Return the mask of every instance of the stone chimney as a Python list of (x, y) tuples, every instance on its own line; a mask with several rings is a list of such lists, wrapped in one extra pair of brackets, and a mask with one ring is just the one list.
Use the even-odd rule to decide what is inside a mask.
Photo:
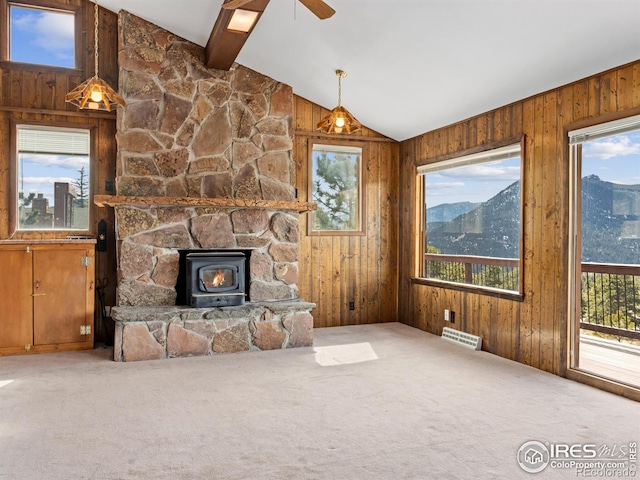
[[(252, 207), (264, 200), (290, 202), (295, 200), (295, 164), (292, 157), (293, 133), (293, 95), (290, 87), (237, 64), (229, 72), (207, 69), (204, 64), (204, 49), (123, 10), (119, 15), (119, 36), (120, 91), (128, 106), (118, 111), (117, 128), (118, 151), (116, 183), (118, 196), (132, 197), (131, 203), (115, 206), (118, 247), (118, 304), (126, 306), (158, 306), (174, 304), (179, 249), (251, 249), (250, 301), (297, 299), (298, 261), (298, 211)], [(212, 207), (197, 203), (202, 198), (240, 199), (246, 206)], [(141, 198), (153, 197), (155, 202), (140, 202)], [(167, 202), (158, 202), (156, 197), (167, 197)]]

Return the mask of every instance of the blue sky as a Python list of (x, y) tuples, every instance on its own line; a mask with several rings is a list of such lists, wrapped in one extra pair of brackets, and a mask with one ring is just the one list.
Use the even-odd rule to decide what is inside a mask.
[(53, 203), (54, 182), (66, 182), (71, 183), (79, 179), (79, 175), (78, 170), (84, 166), (86, 175), (89, 173), (89, 157), (76, 156), (21, 154), (19, 158), (18, 191), (24, 192), (25, 196), (32, 192), (37, 194), (42, 192), (47, 199), (52, 207)]
[(640, 131), (624, 134), (583, 144), (583, 176), (594, 174), (606, 181), (623, 184), (640, 184)]
[(428, 208), (445, 203), (452, 203), (464, 201), (475, 202), (484, 202), (498, 193), (514, 182), (520, 179), (520, 159), (511, 159), (502, 161), (462, 167), (429, 174), (427, 176), (426, 200)]
[[(462, 201), (479, 202), (486, 201), (515, 181), (519, 179), (518, 159), (459, 168), (427, 175), (426, 201), (429, 208), (444, 203), (453, 203)], [(640, 131), (618, 135), (595, 141), (588, 142), (583, 145), (583, 176), (595, 174), (605, 181), (624, 184), (640, 184)]]
[(11, 41), (10, 54), (11, 60), (20, 62), (51, 65), (72, 68), (74, 67), (74, 15), (70, 13), (63, 13), (11, 6), (11, 32), (10, 37)]

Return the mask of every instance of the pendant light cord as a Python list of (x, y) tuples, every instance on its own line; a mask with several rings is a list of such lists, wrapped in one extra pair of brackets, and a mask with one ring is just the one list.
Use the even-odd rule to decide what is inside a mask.
[(338, 106), (341, 106), (341, 81), (343, 77), (346, 77), (347, 73), (344, 71), (339, 69), (335, 71), (336, 75), (338, 78)]
[(94, 10), (95, 14), (94, 15), (95, 19), (94, 20), (94, 49), (95, 57), (94, 62), (95, 76), (98, 77), (98, 62), (99, 58), (98, 49), (98, 34), (99, 30), (98, 28), (99, 24), (98, 19), (99, 16), (97, 0), (94, 0), (95, 9)]

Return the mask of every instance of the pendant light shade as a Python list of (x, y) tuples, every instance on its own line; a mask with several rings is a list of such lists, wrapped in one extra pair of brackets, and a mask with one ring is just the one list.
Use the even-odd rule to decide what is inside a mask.
[(340, 70), (336, 70), (336, 74), (338, 78), (338, 105), (317, 124), (317, 129), (325, 133), (345, 133), (350, 134), (361, 129), (362, 125), (358, 121), (348, 110), (341, 105), (341, 79), (347, 76), (346, 72)]
[(66, 102), (76, 105), (80, 109), (102, 110), (110, 112), (115, 107), (125, 107), (126, 103), (123, 98), (104, 81), (98, 75), (98, 62), (99, 58), (98, 41), (98, 5), (97, 0), (95, 0), (94, 42), (95, 75), (79, 85), (67, 94), (65, 98)]

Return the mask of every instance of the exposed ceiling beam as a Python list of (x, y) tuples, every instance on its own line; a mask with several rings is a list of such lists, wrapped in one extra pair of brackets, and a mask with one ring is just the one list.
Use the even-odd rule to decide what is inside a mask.
[(222, 8), (217, 18), (206, 46), (205, 58), (207, 67), (222, 70), (229, 70), (255, 26), (270, 0), (253, 0), (241, 6), (243, 10), (258, 12), (258, 17), (252, 28), (247, 32), (232, 31), (227, 28), (229, 21), (236, 9)]

